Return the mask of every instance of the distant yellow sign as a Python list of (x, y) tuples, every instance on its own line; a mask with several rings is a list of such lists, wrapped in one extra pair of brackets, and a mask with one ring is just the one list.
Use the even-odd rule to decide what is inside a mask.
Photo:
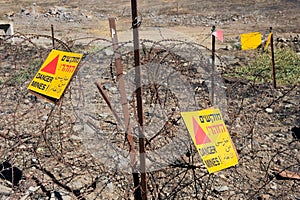
[(52, 50), (43, 64), (29, 85), (28, 89), (35, 92), (55, 99), (59, 99), (62, 95), (73, 75), (82, 57), (82, 54), (69, 52), (65, 52), (57, 50)]
[(240, 35), (241, 45), (242, 50), (246, 50), (255, 49), (259, 47), (261, 45), (262, 41), (262, 37), (261, 33), (257, 32), (252, 32), (250, 33), (242, 34)]
[(216, 172), (229, 167), (234, 166), (238, 163), (238, 156), (234, 145), (231, 139), (228, 131), (222, 117), (220, 110), (217, 108), (209, 108), (204, 110), (191, 112), (181, 112), (181, 115), (189, 132), (197, 150), (201, 157), (209, 173)]

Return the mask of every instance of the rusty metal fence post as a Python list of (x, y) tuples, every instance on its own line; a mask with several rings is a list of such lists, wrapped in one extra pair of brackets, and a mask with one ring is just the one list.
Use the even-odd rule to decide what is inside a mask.
[(139, 129), (139, 146), (140, 160), (141, 182), (141, 187), (142, 199), (145, 200), (147, 199), (147, 190), (146, 169), (146, 154), (145, 143), (144, 126), (144, 122), (142, 96), (142, 76), (140, 62), (139, 36), (138, 28), (139, 26), (138, 16), (137, 9), (137, 1), (135, 0), (131, 0), (132, 18), (132, 22), (134, 50), (134, 56), (135, 76), (136, 94), (137, 106), (137, 110)]
[(141, 194), (139, 186), (140, 185), (139, 176), (138, 172), (136, 168), (136, 155), (134, 147), (134, 142), (133, 137), (131, 131), (130, 118), (128, 105), (125, 88), (125, 84), (123, 74), (122, 62), (121, 55), (119, 51), (118, 39), (117, 34), (115, 19), (116, 18), (109, 18), (109, 21), (110, 31), (112, 39), (114, 52), (115, 60), (115, 64), (117, 76), (119, 91), (120, 91), (121, 101), (124, 119), (125, 124), (124, 126), (125, 130), (126, 138), (129, 144), (130, 158), (131, 165), (134, 184), (134, 195), (136, 199), (141, 199)]

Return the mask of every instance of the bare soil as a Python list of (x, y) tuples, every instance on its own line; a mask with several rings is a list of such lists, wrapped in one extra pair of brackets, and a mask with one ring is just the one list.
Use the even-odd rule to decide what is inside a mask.
[[(183, 33), (200, 43), (210, 43), (205, 38), (214, 24), (219, 29), (224, 29), (225, 40), (225, 44), (242, 33), (254, 31), (260, 31), (263, 33), (268, 33), (269, 27), (273, 27), (274, 32), (278, 37), (299, 34), (299, 12), (300, 4), (299, 0), (279, 0), (273, 1), (263, 0), (239, 1), (228, 0), (224, 1), (217, 0), (213, 2), (197, 0), (193, 1), (185, 1), (167, 0), (161, 1), (156, 0), (152, 1), (138, 1), (138, 7), (140, 16), (142, 16), (142, 24), (141, 28), (152, 27), (162, 27)], [(8, 18), (14, 21), (15, 25), (15, 31), (23, 33), (30, 33), (51, 34), (51, 24), (54, 25), (56, 36), (62, 39), (72, 39), (89, 36), (96, 37), (105, 37), (109, 36), (108, 22), (107, 21), (108, 17), (115, 17), (118, 19), (117, 26), (119, 31), (128, 31), (131, 26), (131, 14), (130, 1), (109, 1), (104, 3), (97, 1), (51, 1), (2, 1), (0, 3), (0, 18), (7, 20)]]
[[(95, 76), (105, 86), (105, 90), (110, 97), (114, 97), (117, 85), (115, 81), (116, 73), (111, 67), (114, 63), (111, 49), (98, 49), (90, 44), (91, 48), (80, 48), (95, 38), (110, 39), (108, 17), (116, 17), (118, 33), (121, 41), (132, 41), (130, 1), (119, 0), (105, 1), (90, 0), (90, 1), (53, 0), (43, 1), (20, 0), (8, 1), (0, 0), (0, 20), (13, 20), (15, 33), (29, 36), (38, 34), (39, 38), (17, 40), (16, 46), (6, 43), (0, 47), (0, 138), (1, 142), (0, 161), (7, 160), (24, 172), (18, 185), (14, 185), (8, 180), (1, 180), (0, 199), (133, 199), (133, 181), (131, 175), (109, 167), (110, 161), (119, 157), (110, 158), (105, 156), (105, 151), (98, 152), (99, 144), (106, 148), (105, 143), (88, 132), (83, 132), (80, 119), (88, 110), (75, 111), (74, 99), (92, 99), (85, 108), (96, 108), (97, 112), (92, 109), (90, 118), (100, 123), (101, 134), (121, 149), (129, 150), (127, 144), (110, 110), (98, 92), (93, 92), (86, 96), (82, 95), (93, 83)], [(171, 164), (161, 170), (148, 173), (148, 199), (299, 199), (300, 147), (299, 139), (292, 130), (300, 126), (300, 90), (299, 85), (272, 87), (271, 83), (257, 83), (223, 77), (223, 88), (226, 93), (226, 124), (239, 154), (239, 165), (209, 176), (199, 155), (191, 143), (186, 146), (186, 153)], [(146, 0), (138, 2), (140, 19), (142, 23), (140, 28), (141, 38), (150, 39), (157, 52), (146, 49), (141, 54), (142, 62), (165, 63), (187, 78), (192, 87), (201, 109), (210, 106), (209, 96), (202, 72), (193, 63), (197, 56), (185, 49), (191, 48), (205, 57), (211, 52), (202, 49), (211, 46), (211, 29), (213, 25), (224, 31), (225, 42), (217, 42), (217, 54), (226, 61), (219, 66), (220, 74), (227, 70), (247, 64), (254, 51), (242, 52), (234, 48), (241, 33), (259, 31), (266, 36), (272, 26), (276, 39), (281, 38), (287, 40), (300, 35), (300, 0), (291, 0), (211, 1)], [(55, 37), (74, 49), (85, 52), (83, 67), (67, 91), (62, 102), (55, 106), (35, 97), (28, 92), (26, 86), (51, 48), (51, 39), (40, 35), (51, 35), (51, 25), (54, 25)], [(172, 125), (170, 129), (163, 129), (160, 135), (147, 144), (147, 151), (160, 148), (169, 143), (183, 124), (180, 118), (177, 99), (170, 97), (164, 97), (167, 101), (165, 108), (168, 115), (167, 123)], [(160, 92), (145, 87), (145, 115), (146, 123), (151, 122), (151, 104), (158, 100), (153, 97)], [(122, 56), (125, 73), (131, 71), (133, 59), (131, 53), (124, 44)], [(154, 42), (172, 38), (187, 41), (183, 44), (162, 42), (159, 46)], [(176, 48), (181, 49), (179, 57), (167, 51)], [(83, 141), (82, 136), (86, 134), (87, 140)], [(131, 98), (131, 106), (135, 103)], [(90, 149), (85, 145), (90, 143)]]

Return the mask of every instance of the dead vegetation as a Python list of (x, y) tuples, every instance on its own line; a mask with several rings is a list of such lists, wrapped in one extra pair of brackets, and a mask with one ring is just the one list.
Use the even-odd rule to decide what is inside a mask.
[[(0, 138), (1, 142), (0, 159), (2, 163), (1, 172), (1, 185), (6, 187), (1, 193), (1, 199), (47, 199), (51, 197), (67, 199), (132, 199), (134, 190), (130, 171), (119, 166), (128, 165), (119, 158), (129, 156), (124, 133), (96, 88), (89, 88), (96, 80), (102, 84), (110, 97), (115, 97), (118, 93), (111, 43), (100, 38), (86, 46), (73, 46), (85, 53), (80, 69), (59, 104), (53, 105), (28, 93), (27, 85), (51, 49), (38, 46), (31, 38), (38, 40), (44, 36), (19, 35), (17, 44), (12, 45), (5, 40), (1, 41), (0, 93), (1, 97), (0, 118)], [(185, 153), (179, 155), (165, 152), (171, 161), (162, 164), (155, 170), (147, 171), (149, 194), (150, 199), (296, 199), (300, 197), (299, 174), (300, 159), (299, 154), (300, 143), (295, 133), (300, 122), (299, 109), (300, 90), (298, 85), (273, 89), (270, 83), (256, 84), (239, 79), (222, 78), (222, 89), (218, 95), (227, 101), (221, 103), (226, 111), (226, 123), (240, 157), (238, 165), (215, 174), (208, 174), (199, 156), (190, 140), (181, 141), (180, 145)], [(193, 101), (199, 109), (210, 106), (209, 95), (210, 86), (208, 77), (203, 76), (208, 50), (196, 44), (172, 40), (156, 42), (142, 41), (144, 48), (142, 54), (143, 64), (156, 64), (162, 69), (168, 67), (183, 77), (191, 87), (194, 97)], [(146, 125), (151, 125), (151, 120), (157, 120), (162, 116), (166, 116), (164, 123), (159, 123), (160, 129), (148, 141), (147, 151), (158, 149), (172, 142), (173, 137), (187, 133), (178, 113), (190, 99), (183, 99), (175, 92), (161, 85), (147, 85), (144, 89)], [(131, 53), (127, 46), (129, 42), (120, 45), (125, 73), (130, 77), (131, 64), (133, 60)], [(57, 39), (57, 48), (64, 50), (72, 49)], [(87, 122), (83, 116), (87, 116), (93, 126), (86, 127)], [(230, 68), (225, 62), (221, 62), (220, 69)], [(166, 113), (158, 117), (152, 115), (162, 110)], [(134, 114), (134, 97), (129, 103)], [(111, 98), (116, 107), (119, 102), (118, 98)], [(189, 51), (196, 52), (192, 60)], [(159, 105), (161, 109), (152, 109)], [(136, 120), (133, 114), (132, 123)], [(112, 153), (111, 148), (117, 151)]]

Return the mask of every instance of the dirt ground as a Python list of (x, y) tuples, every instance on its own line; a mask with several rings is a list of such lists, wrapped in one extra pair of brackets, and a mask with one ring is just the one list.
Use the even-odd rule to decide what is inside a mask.
[[(239, 1), (228, 0), (222, 1), (218, 0), (213, 2), (197, 0), (191, 1), (185, 1), (167, 0), (161, 1), (156, 0), (152, 1), (138, 1), (138, 8), (142, 21), (141, 29), (148, 28), (167, 28), (185, 35), (200, 43), (209, 45), (210, 41), (206, 39), (210, 32), (213, 25), (220, 29), (224, 29), (225, 44), (245, 32), (260, 31), (263, 33), (268, 33), (269, 27), (273, 27), (274, 33), (278, 36), (288, 36), (300, 33), (299, 24), (299, 12), (300, 4), (299, 0), (279, 0), (273, 1), (263, 0)], [(131, 24), (131, 14), (130, 1), (97, 1), (93, 0), (89, 1), (70, 1), (66, 0), (56, 1), (2, 1), (0, 3), (0, 18), (5, 20), (10, 19), (14, 21), (15, 32), (28, 33), (36, 33), (51, 34), (51, 24), (53, 24), (56, 36), (62, 39), (71, 39), (83, 37), (109, 37), (108, 21), (108, 17), (117, 17), (117, 27), (119, 32), (125, 32), (130, 30)]]
[[(114, 117), (98, 91), (90, 90), (95, 87), (94, 82), (100, 81), (115, 106), (119, 101), (117, 94), (116, 72), (110, 67), (114, 64), (112, 47), (106, 48), (110, 43), (104, 40), (97, 46), (88, 45), (82, 50), (80, 45), (90, 43), (94, 38), (110, 39), (108, 17), (117, 18), (117, 29), (120, 41), (124, 42), (121, 51), (125, 75), (129, 78), (132, 67), (133, 57), (127, 46), (132, 39), (130, 1), (120, 0), (103, 1), (95, 0), (76, 0), (44, 1), (20, 0), (8, 1), (0, 0), (0, 20), (13, 21), (15, 34), (21, 33), (28, 37), (32, 34), (39, 34), (40, 38), (16, 40), (16, 45), (6, 44), (0, 47), (0, 138), (1, 142), (0, 161), (8, 160), (23, 171), (20, 183), (16, 187), (6, 181), (0, 180), (0, 198), (7, 199), (113, 199), (133, 199), (133, 181), (130, 173), (119, 170), (125, 162), (118, 155), (112, 158), (114, 149), (128, 150), (124, 135), (117, 126)], [(225, 121), (239, 155), (239, 165), (217, 173), (209, 175), (192, 143), (183, 144), (186, 152), (179, 157), (169, 155), (175, 160), (168, 166), (148, 173), (148, 199), (254, 199), (261, 200), (300, 199), (299, 169), (300, 157), (300, 147), (299, 140), (290, 129), (300, 126), (300, 86), (280, 86), (275, 90), (270, 83), (257, 84), (243, 80), (222, 77), (218, 102), (226, 108)], [(217, 54), (223, 59), (217, 61), (220, 66), (220, 78), (224, 71), (246, 64), (253, 51), (243, 52), (234, 48), (237, 44), (241, 33), (260, 31), (265, 37), (269, 32), (269, 28), (273, 27), (274, 37), (285, 42), (290, 38), (299, 38), (300, 30), (300, 0), (253, 0), (247, 1), (225, 0), (208, 1), (164, 0), (138, 0), (138, 7), (141, 24), (140, 35), (143, 45), (152, 45), (152, 50), (143, 47), (141, 55), (142, 63), (151, 62), (170, 67), (183, 76), (191, 86), (200, 109), (210, 106), (206, 68), (201, 68), (203, 58), (209, 58), (211, 45), (211, 30), (213, 25), (224, 31), (224, 42), (216, 41)], [(51, 48), (51, 39), (40, 35), (51, 36), (51, 25), (53, 25), (55, 37), (85, 54), (81, 68), (68, 89), (61, 104), (54, 106), (28, 93), (26, 86)], [(159, 124), (160, 109), (153, 109), (153, 105), (162, 104), (155, 95), (165, 99), (163, 111), (167, 113), (166, 123), (170, 128), (165, 128), (147, 144), (147, 151), (151, 152), (165, 146), (185, 128), (180, 116), (180, 106), (176, 99), (165, 94), (168, 90), (155, 91), (152, 87), (145, 89), (145, 121), (150, 125)], [(81, 124), (85, 115), (101, 128), (100, 133)], [(127, 98), (131, 106), (136, 103), (131, 98)], [(114, 148), (110, 149), (107, 141), (111, 142)], [(80, 104), (83, 99), (86, 104)], [(117, 167), (110, 167), (116, 163)], [(97, 134), (102, 136), (96, 139)]]

